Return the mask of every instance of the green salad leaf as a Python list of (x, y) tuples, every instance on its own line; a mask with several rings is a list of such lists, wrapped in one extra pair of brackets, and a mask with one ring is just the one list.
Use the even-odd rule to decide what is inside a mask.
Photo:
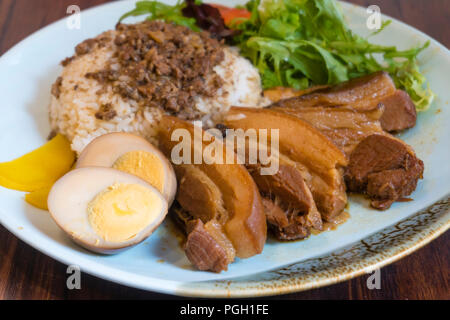
[(303, 90), (311, 85), (334, 84), (381, 70), (389, 72), (397, 87), (408, 92), (415, 104), (418, 111), (426, 110), (432, 102), (434, 96), (418, 66), (417, 57), (429, 44), (428, 42), (420, 47), (402, 51), (393, 46), (383, 46), (370, 43), (367, 38), (384, 30), (391, 21), (383, 22), (382, 28), (365, 38), (357, 35), (350, 30), (345, 21), (337, 1), (333, 0), (250, 0), (245, 7), (252, 13), (251, 18), (234, 24), (232, 27), (242, 32), (233, 38), (233, 43), (241, 49), (241, 54), (250, 59), (260, 72), (264, 89), (279, 86), (288, 86)]
[(128, 17), (133, 16), (148, 15), (147, 20), (163, 20), (168, 22), (172, 22), (179, 25), (185, 26), (195, 31), (199, 31), (200, 30), (196, 24), (196, 20), (193, 18), (185, 17), (182, 12), (183, 9), (186, 5), (186, 3), (180, 1), (173, 6), (169, 5), (156, 1), (139, 1), (135, 3), (135, 8), (131, 11), (124, 14), (119, 20), (119, 23)]

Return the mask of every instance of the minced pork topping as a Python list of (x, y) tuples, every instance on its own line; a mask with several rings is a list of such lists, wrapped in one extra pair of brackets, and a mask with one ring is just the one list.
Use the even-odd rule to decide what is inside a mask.
[[(194, 108), (196, 96), (213, 97), (222, 84), (222, 80), (215, 72), (213, 68), (222, 62), (224, 58), (222, 43), (215, 39), (211, 38), (208, 32), (195, 32), (186, 27), (158, 21), (146, 21), (142, 23), (129, 25), (123, 24), (117, 24), (114, 42), (116, 49), (112, 58), (103, 69), (97, 72), (87, 73), (85, 77), (97, 80), (103, 84), (105, 89), (108, 85), (112, 86), (114, 92), (120, 94), (123, 98), (136, 100), (141, 107), (154, 107), (159, 108), (170, 114), (175, 114), (179, 117), (186, 119), (194, 119), (199, 116)], [(104, 46), (106, 40), (102, 37), (93, 39), (88, 39), (76, 47), (76, 56), (87, 54), (94, 48)], [(116, 115), (110, 106), (104, 106), (96, 116), (100, 119), (108, 120)], [(63, 65), (69, 64), (73, 58), (68, 58), (63, 61)], [(100, 90), (97, 94), (101, 94), (105, 90)]]

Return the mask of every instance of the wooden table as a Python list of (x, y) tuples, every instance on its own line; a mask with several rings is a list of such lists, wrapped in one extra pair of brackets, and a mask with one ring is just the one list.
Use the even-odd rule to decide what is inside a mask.
[[(66, 266), (42, 254), (16, 238), (0, 225), (0, 299), (161, 299), (174, 297), (165, 295), (137, 290), (102, 280), (86, 274), (82, 276), (82, 290), (66, 290)], [(449, 254), (450, 233), (448, 232), (432, 243), (409, 256), (381, 270), (381, 290), (369, 290), (366, 285), (367, 275), (346, 282), (323, 288), (272, 298), (295, 299), (450, 299), (449, 282), (450, 259)], [(76, 3), (83, 9), (107, 2), (106, 0), (0, 0), (0, 55), (33, 32), (65, 16), (67, 7)], [(405, 22), (425, 32), (448, 47), (450, 43), (450, 7), (447, 0), (350, 0), (366, 7), (372, 4), (377, 4), (382, 12)]]

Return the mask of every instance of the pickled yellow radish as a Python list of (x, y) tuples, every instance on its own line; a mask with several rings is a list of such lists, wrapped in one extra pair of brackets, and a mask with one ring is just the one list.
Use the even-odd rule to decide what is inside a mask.
[(25, 201), (31, 205), (37, 208), (45, 210), (48, 210), (47, 201), (48, 195), (51, 189), (51, 185), (34, 191), (26, 194), (25, 197)]
[(70, 146), (70, 142), (63, 136), (58, 134), (51, 140), (41, 147), (21, 157), (9, 162), (0, 163), (0, 186), (19, 191), (31, 192), (45, 188), (50, 187), (53, 183), (70, 170), (75, 160), (75, 155)]

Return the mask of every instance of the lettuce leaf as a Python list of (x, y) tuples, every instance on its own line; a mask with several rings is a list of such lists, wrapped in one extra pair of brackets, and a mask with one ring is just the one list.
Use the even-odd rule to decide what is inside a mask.
[(185, 17), (182, 12), (186, 5), (184, 2), (179, 2), (173, 6), (169, 5), (156, 1), (139, 1), (135, 3), (135, 8), (131, 11), (126, 13), (120, 17), (119, 22), (121, 22), (128, 17), (133, 16), (148, 15), (146, 20), (162, 20), (185, 26), (195, 31), (199, 31), (200, 29), (196, 24), (195, 18)]
[(279, 86), (288, 86), (303, 90), (311, 85), (334, 84), (377, 71), (384, 70), (389, 72), (398, 88), (406, 90), (413, 100), (418, 111), (426, 110), (433, 101), (434, 94), (427, 85), (426, 79), (420, 71), (417, 60), (418, 54), (428, 47), (428, 42), (420, 47), (402, 51), (393, 46), (383, 46), (370, 43), (368, 39), (373, 35), (381, 32), (389, 25), (390, 21), (383, 22), (381, 29), (364, 38), (353, 33), (346, 24), (338, 2), (334, 0), (250, 0), (245, 6), (252, 14), (251, 18), (237, 23), (232, 27), (242, 32), (233, 38), (233, 43), (241, 49), (241, 54), (250, 59), (260, 72), (264, 88)]

